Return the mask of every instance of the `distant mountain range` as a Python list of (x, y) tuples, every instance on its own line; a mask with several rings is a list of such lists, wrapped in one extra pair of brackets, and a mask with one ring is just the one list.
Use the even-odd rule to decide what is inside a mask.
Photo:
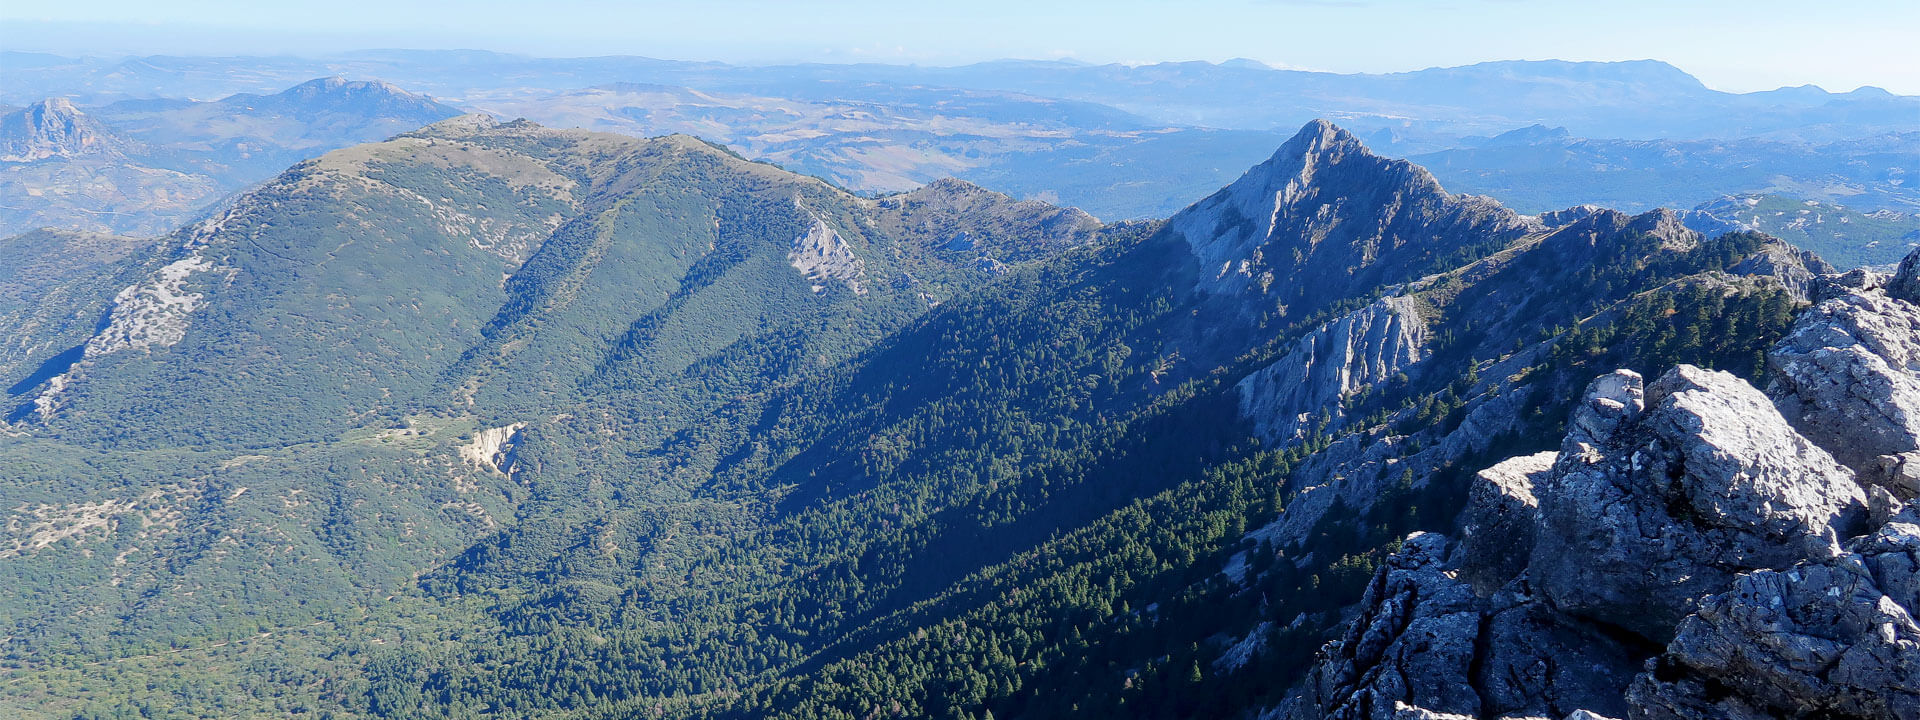
[(326, 78), (303, 83), (273, 95), (237, 94), (211, 103), (176, 99), (128, 100), (82, 110), (63, 98), (45, 99), (0, 117), (0, 197), (0, 232), (13, 233), (41, 227), (97, 232), (156, 234), (178, 225), (226, 195), (271, 176), (288, 165), (338, 147), (384, 138), (459, 113), (454, 109), (384, 83)]
[(1160, 124), (1285, 132), (1313, 117), (1334, 117), (1360, 133), (1387, 127), (1418, 135), (1455, 136), (1496, 133), (1535, 123), (1566, 126), (1578, 136), (1636, 139), (1689, 139), (1766, 136), (1806, 141), (1834, 140), (1891, 131), (1920, 131), (1920, 100), (1870, 88), (1835, 94), (1812, 86), (1742, 94), (1714, 91), (1672, 65), (1654, 61), (1614, 62), (1513, 61), (1385, 74), (1343, 74), (1272, 69), (1252, 62), (1182, 62), (1135, 66), (1008, 60), (953, 67), (900, 66), (875, 64), (742, 66), (633, 57), (541, 58), (486, 52), (386, 50), (321, 57), (207, 57), (71, 58), (18, 52), (0, 53), (0, 70), (10, 77), (0, 101), (22, 103), (69, 93), (90, 104), (132, 97), (218, 97), (239, 92), (262, 92), (318, 75), (378, 78), (469, 105), (501, 87), (554, 92), (628, 81), (800, 99), (860, 99), (860, 85), (940, 87), (1015, 93), (1108, 105)]
[[(4, 100), (37, 104), (43, 94), (78, 102), (52, 114), (9, 113), (0, 135), (60, 157), (33, 163), (0, 163), (0, 188), (34, 201), (0, 206), (0, 233), (43, 226), (149, 235), (200, 214), (222, 197), (327, 149), (400, 133), (459, 112), (413, 92), (430, 92), (464, 108), (551, 125), (642, 136), (688, 133), (867, 195), (903, 191), (950, 176), (1023, 198), (1073, 206), (1108, 220), (1166, 217), (1261, 159), (1306, 117), (1334, 117), (1375, 146), (1419, 160), (1450, 190), (1488, 195), (1524, 212), (1541, 213), (1588, 202), (1631, 211), (1695, 207), (1727, 196), (1766, 194), (1900, 217), (1919, 211), (1920, 100), (1866, 89), (1837, 95), (1812, 87), (1743, 94), (1718, 93), (1665, 63), (1511, 62), (1383, 75), (1348, 75), (1274, 70), (1252, 62), (1091, 66), (1073, 63), (1007, 61), (948, 68), (860, 65), (735, 66), (626, 57), (556, 59), (473, 52), (377, 51), (314, 59), (154, 57), (112, 60), (3, 53)], [(1831, 251), (1836, 262), (1889, 262), (1901, 232), (1853, 243), (1816, 225), (1795, 239), (1826, 251), (1869, 242), (1894, 243), (1862, 255)], [(85, 125), (59, 150), (52, 116)], [(330, 79), (272, 92), (318, 74), (384, 78), (395, 83)], [(78, 149), (89, 142), (126, 157), (110, 163)]]
[(1770, 193), (1848, 205), (1868, 211), (1886, 209), (1920, 212), (1920, 146), (1920, 132), (1890, 133), (1817, 145), (1755, 138), (1712, 140), (1630, 140), (1578, 138), (1565, 129), (1535, 125), (1490, 138), (1464, 138), (1459, 148), (1411, 155), (1457, 190), (1491, 195), (1526, 211), (1546, 211), (1585, 201), (1638, 211), (1658, 206), (1689, 207), (1727, 194)]

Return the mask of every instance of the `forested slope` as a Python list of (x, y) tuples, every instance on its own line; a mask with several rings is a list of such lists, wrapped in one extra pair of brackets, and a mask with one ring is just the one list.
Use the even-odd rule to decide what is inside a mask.
[[(1663, 210), (1635, 216), (1590, 209), (1523, 217), (1485, 199), (1448, 194), (1420, 167), (1372, 155), (1351, 134), (1317, 121), (1232, 185), (1165, 222), (1099, 226), (1086, 216), (945, 181), (905, 195), (866, 200), (684, 137), (640, 140), (462, 119), (297, 166), (217, 220), (179, 232), (139, 284), (73, 366), (24, 390), (4, 451), (14, 553), (0, 560), (8, 575), (67, 604), (7, 603), (8, 693), (40, 715), (319, 713), (340, 717), (1215, 716), (1257, 712), (1278, 702), (1405, 532), (1453, 529), (1473, 472), (1515, 453), (1554, 448), (1584, 380), (1618, 366), (1655, 374), (1682, 361), (1755, 376), (1825, 264), (1760, 234), (1703, 237)], [(146, 682), (179, 662), (194, 687)]]

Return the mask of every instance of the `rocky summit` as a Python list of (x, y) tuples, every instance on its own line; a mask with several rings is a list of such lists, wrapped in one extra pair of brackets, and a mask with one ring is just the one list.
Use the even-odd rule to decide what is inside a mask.
[(1920, 511), (1906, 467), (1919, 436), (1910, 423), (1916, 307), (1905, 290), (1916, 282), (1917, 251), (1890, 277), (1862, 270), (1822, 278), (1819, 300), (1770, 351), (1765, 391), (1732, 375), (1680, 364), (1651, 382), (1623, 369), (1590, 382), (1557, 453), (1513, 458), (1478, 473), (1460, 542), (1435, 534), (1416, 534), (1376, 573), (1345, 635), (1323, 647), (1314, 668), (1283, 707), (1289, 718), (1601, 717), (1664, 720), (1720, 718), (1920, 718)]
[(129, 143), (115, 134), (94, 118), (81, 112), (66, 98), (51, 98), (0, 117), (0, 163), (24, 163), (49, 159), (91, 155), (115, 156), (128, 149)]

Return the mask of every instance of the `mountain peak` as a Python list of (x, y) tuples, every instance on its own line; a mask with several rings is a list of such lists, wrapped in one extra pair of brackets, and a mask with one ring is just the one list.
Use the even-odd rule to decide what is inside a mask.
[(357, 92), (376, 93), (418, 97), (387, 82), (375, 80), (365, 81), (353, 81), (341, 76), (329, 76), (306, 81), (283, 91), (278, 95), (313, 95), (337, 92)]
[(29, 162), (50, 158), (89, 155), (118, 155), (128, 144), (90, 116), (81, 112), (66, 98), (50, 98), (0, 117), (0, 162)]
[(469, 136), (493, 130), (502, 124), (498, 118), (486, 113), (467, 113), (437, 121), (408, 133), (402, 136), (435, 137), (451, 139)]
[(1097, 220), (1078, 208), (1059, 206), (1039, 200), (1023, 200), (956, 178), (948, 177), (935, 180), (918, 188), (883, 199), (880, 206), (916, 207), (923, 211), (934, 209), (947, 213), (961, 213), (971, 210), (981, 210), (992, 216), (1048, 216), (1072, 235), (1089, 233), (1099, 225)]
[(422, 95), (410, 92), (387, 82), (376, 80), (350, 80), (336, 75), (309, 80), (272, 95), (237, 94), (219, 102), (228, 105), (275, 112), (308, 114), (336, 112), (416, 119), (437, 119), (457, 115), (458, 111)]
[(1433, 264), (1436, 257), (1531, 227), (1528, 220), (1487, 199), (1448, 194), (1428, 171), (1412, 163), (1373, 155), (1358, 137), (1326, 120), (1316, 119), (1308, 123), (1270, 158), (1227, 187), (1174, 216), (1167, 227), (1186, 241), (1202, 268), (1201, 287), (1215, 293), (1255, 293), (1271, 297), (1285, 313), (1313, 309), (1332, 294), (1383, 282), (1399, 282)]
[(1331, 149), (1350, 150), (1369, 152), (1358, 137), (1329, 121), (1321, 118), (1315, 118), (1307, 123), (1276, 152), (1276, 156), (1320, 153)]
[(1487, 140), (1483, 146), (1500, 147), (1545, 144), (1565, 143), (1571, 139), (1571, 134), (1565, 126), (1550, 127), (1537, 123), (1535, 124), (1501, 133)]
[(1358, 136), (1324, 119), (1314, 119), (1307, 123), (1265, 162), (1251, 169), (1230, 188), (1252, 181), (1269, 184), (1278, 183), (1290, 189), (1312, 183), (1317, 172), (1324, 168), (1340, 166), (1351, 161), (1365, 165), (1375, 165), (1381, 170), (1397, 175), (1400, 180), (1429, 186), (1431, 191), (1440, 191), (1438, 182), (1424, 169), (1404, 161), (1390, 160), (1373, 154)]

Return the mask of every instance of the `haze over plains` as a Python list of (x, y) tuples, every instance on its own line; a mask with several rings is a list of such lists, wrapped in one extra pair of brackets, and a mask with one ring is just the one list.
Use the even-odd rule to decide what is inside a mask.
[(1920, 94), (1920, 3), (1891, 0), (1830, 4), (1769, 0), (1567, 2), (1334, 0), (1212, 0), (1191, 3), (991, 0), (944, 6), (862, 0), (819, 3), (725, 0), (697, 4), (576, 0), (550, 3), (344, 0), (321, 4), (282, 4), (211, 0), (162, 3), (102, 0), (84, 3), (14, 3), (0, 8), (0, 49), (71, 54), (310, 54), (372, 48), (472, 48), (550, 56), (629, 55), (753, 64), (796, 62), (958, 64), (1003, 58), (1052, 59), (1131, 63), (1248, 58), (1276, 66), (1343, 72), (1390, 72), (1507, 59), (1662, 60), (1687, 70), (1715, 89), (1742, 93), (1811, 83), (1836, 92), (1871, 84), (1901, 94)]

